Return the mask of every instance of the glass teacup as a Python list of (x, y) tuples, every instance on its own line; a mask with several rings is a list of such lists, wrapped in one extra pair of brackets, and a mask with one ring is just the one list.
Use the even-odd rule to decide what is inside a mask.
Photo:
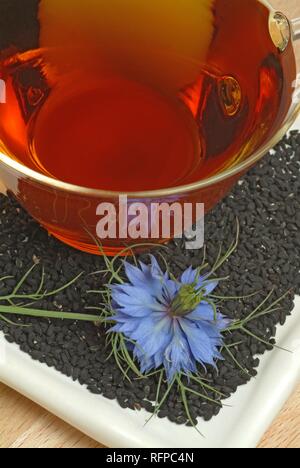
[[(36, 220), (58, 239), (76, 248), (92, 253), (100, 253), (98, 240), (107, 256), (119, 253), (126, 247), (138, 244), (163, 242), (179, 233), (170, 221), (170, 232), (164, 235), (161, 228), (165, 214), (174, 217), (172, 210), (160, 212), (158, 217), (149, 219), (132, 232), (129, 228), (138, 203), (151, 211), (150, 207), (163, 204), (167, 206), (203, 203), (207, 212), (226, 195), (235, 182), (267, 152), (284, 135), (299, 113), (300, 104), (297, 93), (300, 51), (296, 40), (299, 34), (296, 2), (273, 1), (271, 5), (263, 0), (218, 0), (152, 1), (150, 6), (136, 0), (93, 1), (43, 0), (11, 15), (14, 24), (8, 24), (0, 44), (1, 101), (0, 106), (0, 178), (4, 191), (13, 195)], [(0, 14), (5, 17), (5, 7), (0, 3)], [(197, 213), (195, 209), (190, 224), (196, 221)], [(104, 214), (110, 227), (105, 230)]]

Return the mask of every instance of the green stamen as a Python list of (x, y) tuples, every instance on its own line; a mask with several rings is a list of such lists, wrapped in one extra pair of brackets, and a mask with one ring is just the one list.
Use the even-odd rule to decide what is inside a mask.
[(174, 316), (181, 317), (179, 316), (184, 316), (192, 312), (200, 303), (203, 297), (203, 291), (195, 288), (195, 286), (191, 284), (192, 285), (183, 285), (180, 289), (177, 295), (172, 302), (170, 309), (170, 313)]

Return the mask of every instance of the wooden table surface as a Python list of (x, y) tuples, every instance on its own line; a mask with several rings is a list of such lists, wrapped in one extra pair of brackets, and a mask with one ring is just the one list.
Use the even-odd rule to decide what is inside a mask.
[[(104, 447), (87, 437), (78, 431), (19, 394), (0, 383), (0, 448), (102, 448)], [(262, 441), (260, 445), (261, 448), (300, 448), (300, 386), (291, 398)]]
[[(102, 448), (104, 447), (87, 437), (38, 406), (0, 383), (0, 448)], [(260, 445), (261, 448), (300, 448), (300, 386), (291, 398), (262, 441)], [(295, 16), (300, 14), (300, 4), (299, 0), (273, 0), (270, 2), (279, 9), (282, 5), (282, 11), (287, 5), (290, 10), (294, 8)]]

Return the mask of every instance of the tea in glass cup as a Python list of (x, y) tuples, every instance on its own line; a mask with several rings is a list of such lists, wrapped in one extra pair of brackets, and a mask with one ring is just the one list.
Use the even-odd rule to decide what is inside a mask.
[[(0, 43), (0, 77), (6, 86), (6, 100), (0, 106), (1, 177), (6, 187), (49, 232), (70, 245), (94, 253), (99, 252), (89, 233), (95, 235), (97, 205), (101, 202), (110, 200), (116, 207), (118, 194), (127, 193), (129, 205), (137, 200), (194, 201), (204, 202), (208, 211), (229, 190), (233, 183), (258, 155), (280, 132), (290, 112), (297, 70), (290, 25), (285, 17), (272, 9), (266, 2), (257, 0), (171, 0), (144, 2), (137, 0), (85, 0), (32, 0), (28, 2), (0, 2), (0, 13), (5, 25)], [(123, 239), (103, 239), (104, 251), (114, 253), (133, 242), (130, 238)]]

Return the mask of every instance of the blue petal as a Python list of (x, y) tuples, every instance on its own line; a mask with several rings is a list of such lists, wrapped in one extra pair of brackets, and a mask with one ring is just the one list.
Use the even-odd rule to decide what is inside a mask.
[(132, 284), (134, 286), (147, 289), (148, 292), (154, 297), (160, 299), (162, 294), (163, 282), (164, 279), (162, 271), (161, 271), (157, 262), (152, 265), (147, 265), (141, 262), (140, 263), (140, 269), (129, 264), (125, 262), (125, 270), (128, 278)]
[(150, 358), (144, 355), (140, 360), (140, 369), (142, 374), (146, 374), (148, 373), (155, 368), (155, 363), (153, 359), (154, 358)]
[(143, 320), (140, 323), (132, 333), (131, 338), (135, 340), (141, 347), (148, 356), (152, 356), (161, 350), (164, 350), (169, 344), (172, 338), (171, 330), (172, 326), (172, 319), (166, 315), (164, 318), (158, 319), (154, 319), (153, 317), (149, 317), (147, 321)]
[(215, 317), (214, 314), (214, 310), (212, 306), (207, 303), (203, 302), (201, 302), (196, 308), (196, 309), (186, 316), (189, 320), (198, 321), (202, 321), (204, 320), (209, 321), (213, 321)]
[(223, 338), (220, 331), (216, 325), (217, 322), (210, 322), (202, 321), (201, 323), (197, 323), (197, 326), (204, 331), (209, 338), (219, 344), (222, 343)]
[(118, 323), (116, 324), (108, 330), (109, 334), (111, 332), (120, 332), (122, 324)]
[(164, 287), (163, 287), (165, 294), (163, 295), (167, 296), (166, 298), (170, 306), (170, 302), (174, 299), (178, 292), (181, 286), (180, 284), (175, 281), (171, 280), (167, 280), (166, 282), (165, 280)]
[(119, 323), (125, 323), (132, 320), (135, 320), (135, 318), (124, 313), (123, 310), (124, 309), (115, 309), (115, 313), (112, 317), (113, 320)]
[(125, 270), (127, 278), (128, 278), (132, 285), (140, 287), (143, 287), (144, 283), (145, 277), (144, 273), (138, 267), (134, 266), (127, 262), (124, 262)]
[(144, 263), (140, 261), (139, 260), (139, 264), (141, 269), (143, 273), (147, 275), (147, 274), (151, 273), (151, 266)]
[(145, 306), (145, 307), (140, 306), (136, 306), (128, 305), (130, 306), (125, 306), (120, 309), (125, 315), (130, 317), (133, 318), (140, 318), (146, 317), (152, 314), (153, 312), (151, 309)]
[(198, 272), (197, 269), (193, 269), (191, 266), (182, 274), (181, 279), (181, 283), (184, 284), (193, 284), (195, 281), (197, 277)]
[(151, 263), (150, 265), (145, 264), (142, 262), (141, 261), (139, 262), (141, 269), (145, 275), (147, 275), (151, 274), (151, 275), (159, 278), (163, 278), (165, 276), (158, 263), (156, 259), (153, 255), (150, 255)]
[(118, 323), (112, 327), (109, 331), (109, 333), (111, 332), (115, 332), (122, 333), (126, 336), (129, 337), (133, 330), (132, 329), (134, 325), (134, 324), (130, 322), (132, 321), (125, 323)]
[(112, 303), (113, 309), (121, 305), (124, 306), (137, 305), (137, 300), (139, 305), (148, 307), (158, 311), (164, 310), (159, 302), (162, 295), (162, 285), (156, 287), (156, 291), (153, 291), (153, 287), (149, 283), (145, 283), (143, 287), (139, 287), (129, 284), (115, 285), (111, 286), (112, 296)]
[(152, 308), (155, 310), (159, 310), (159, 305), (148, 291), (146, 288), (141, 288), (135, 287), (128, 285), (122, 287), (128, 292), (126, 293), (117, 290), (113, 291), (112, 296), (113, 300), (120, 306), (136, 306)]
[[(122, 332), (123, 334), (129, 338), (131, 337), (132, 333), (136, 330), (137, 326), (141, 323), (141, 318), (139, 317), (134, 318), (127, 315), (127, 316), (123, 314), (117, 313), (117, 314), (113, 316), (113, 319), (116, 323), (117, 324), (108, 331), (113, 331)], [(148, 317), (144, 317), (143, 316), (142, 321), (143, 322), (147, 321)]]
[(217, 328), (221, 331), (226, 329), (227, 328), (232, 324), (233, 320), (229, 319), (230, 318), (226, 318), (221, 314), (219, 314), (217, 324), (216, 323)]
[(217, 312), (215, 317), (214, 308), (204, 301), (192, 312), (185, 317), (187, 319), (194, 322), (197, 325), (200, 321), (201, 326), (203, 322), (210, 322), (218, 334), (221, 331), (226, 329), (233, 322), (229, 319), (224, 317), (221, 313)]
[(205, 331), (200, 325), (196, 326), (189, 321), (183, 318), (180, 322), (181, 327), (184, 332), (194, 359), (205, 364), (209, 364), (213, 365), (215, 357), (215, 345), (211, 341), (209, 337), (205, 332)]
[(153, 298), (153, 297), (151, 293), (152, 291), (148, 289), (146, 284), (144, 287), (140, 286), (134, 286), (130, 284), (121, 284), (117, 285), (113, 285), (111, 286), (112, 296), (114, 300), (118, 293), (124, 294), (130, 297), (135, 297), (136, 295), (141, 296), (147, 297), (151, 299), (152, 302)]
[(164, 273), (162, 271), (158, 263), (156, 258), (152, 255), (150, 255), (151, 261), (151, 271), (152, 275), (158, 276), (158, 277), (162, 278), (164, 277)]
[(190, 353), (190, 349), (188, 343), (177, 322), (178, 321), (173, 321), (173, 338), (170, 344), (166, 349), (164, 359), (164, 364), (169, 382), (172, 381), (176, 373), (181, 372), (189, 373), (190, 372), (194, 372), (196, 369), (195, 363)]
[(201, 287), (206, 289), (205, 290), (204, 296), (210, 295), (216, 288), (220, 282), (212, 280), (210, 281), (206, 281), (201, 284)]
[(162, 366), (162, 365), (164, 361), (164, 357), (165, 349), (163, 349), (159, 351), (153, 356), (154, 361), (154, 365), (156, 369), (157, 369)]

